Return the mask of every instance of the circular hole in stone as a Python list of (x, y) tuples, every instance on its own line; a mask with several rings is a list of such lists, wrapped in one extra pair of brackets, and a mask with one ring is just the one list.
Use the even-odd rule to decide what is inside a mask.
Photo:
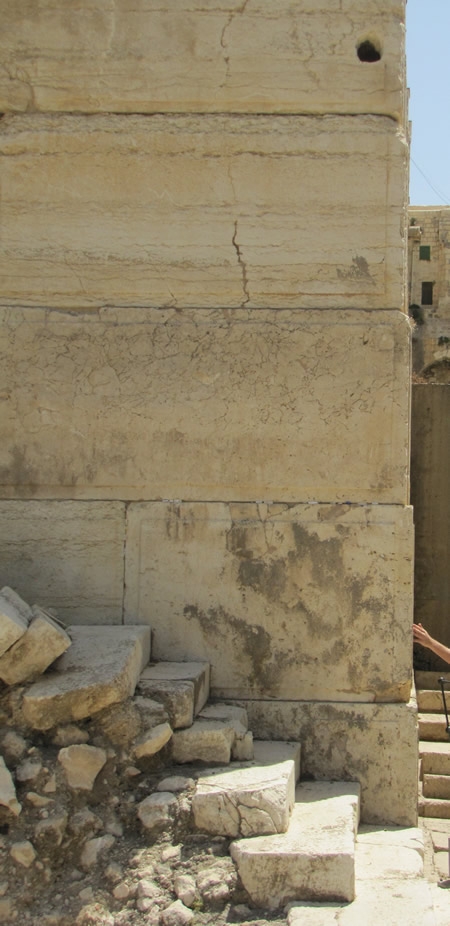
[(361, 42), (357, 47), (357, 54), (360, 61), (372, 63), (381, 60), (381, 52), (376, 46), (373, 41), (367, 39)]

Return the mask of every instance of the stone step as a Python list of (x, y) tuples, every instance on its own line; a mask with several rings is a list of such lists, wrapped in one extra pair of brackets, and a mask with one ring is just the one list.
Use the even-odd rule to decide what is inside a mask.
[(445, 715), (428, 713), (418, 715), (419, 738), (423, 741), (444, 741), (449, 738), (446, 729)]
[(419, 816), (425, 817), (438, 818), (442, 820), (450, 819), (450, 800), (435, 798), (429, 798), (423, 795), (422, 782), (420, 782), (419, 787), (418, 808)]
[[(434, 916), (432, 899), (429, 884), (423, 877), (423, 836), (421, 830), (415, 828), (393, 827), (379, 827), (370, 825), (360, 827), (356, 844), (356, 897), (352, 903), (345, 905), (300, 902), (293, 904), (287, 912), (287, 926), (381, 926), (409, 926), (414, 923), (423, 926), (439, 926)], [(443, 920), (441, 926), (447, 921)]]
[(358, 824), (360, 785), (354, 782), (304, 782), (297, 787), (295, 802), (287, 833), (239, 840), (231, 844), (230, 851), (244, 886), (256, 906), (276, 910), (290, 902), (305, 900), (314, 901), (353, 901), (355, 894), (355, 841)]
[(150, 653), (150, 628), (146, 626), (119, 625), (107, 626), (89, 626), (68, 627), (68, 633), (72, 640), (72, 646), (54, 664), (53, 670), (30, 686), (23, 697), (23, 712), (26, 722), (38, 730), (48, 730), (55, 726), (82, 719), (93, 715), (112, 704), (117, 703), (133, 695), (140, 673), (148, 661)]
[(422, 773), (422, 777), (427, 774), (442, 775), (450, 774), (450, 741), (446, 742), (435, 742), (419, 741), (419, 758), (421, 765)]
[[(421, 713), (437, 713), (444, 712), (444, 709), (441, 691), (432, 689), (430, 690), (417, 690), (417, 702), (418, 708)], [(446, 694), (447, 708), (450, 715), (450, 689)]]
[(194, 718), (204, 707), (209, 697), (210, 677), (210, 667), (208, 663), (200, 662), (158, 662), (145, 667), (139, 679), (138, 687), (139, 693), (162, 702), (167, 712), (173, 729), (182, 729), (192, 725)]
[(450, 800), (450, 775), (435, 775), (427, 774), (423, 776), (423, 797)]
[(439, 671), (415, 671), (415, 683), (416, 691), (421, 690), (419, 689), (430, 690), (435, 689), (440, 691), (439, 680), (442, 676), (450, 681), (450, 665), (447, 670)]
[[(256, 761), (226, 768), (213, 770), (198, 779), (196, 792), (192, 802), (195, 825), (200, 830), (218, 835), (233, 837), (241, 836), (246, 837), (286, 832), (295, 800), (295, 783), (297, 779), (296, 757), (300, 751), (300, 744), (264, 743), (259, 752), (263, 764)], [(255, 750), (258, 756), (258, 743)]]

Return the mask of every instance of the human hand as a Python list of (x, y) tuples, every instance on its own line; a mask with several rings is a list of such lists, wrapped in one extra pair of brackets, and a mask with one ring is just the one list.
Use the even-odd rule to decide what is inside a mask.
[(430, 635), (423, 627), (421, 623), (417, 624), (413, 624), (413, 636), (414, 642), (418, 643), (423, 646), (429, 648), (431, 644), (432, 640)]

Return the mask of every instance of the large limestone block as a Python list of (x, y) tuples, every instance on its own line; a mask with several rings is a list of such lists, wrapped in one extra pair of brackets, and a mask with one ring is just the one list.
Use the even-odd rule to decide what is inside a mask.
[(163, 661), (145, 667), (140, 678), (140, 683), (156, 683), (161, 681), (184, 682), (192, 682), (194, 695), (193, 706), (194, 716), (202, 710), (209, 696), (210, 682), (210, 665), (206, 662), (195, 662), (183, 661), (177, 662)]
[[(302, 744), (302, 775), (328, 779), (358, 780), (361, 787), (361, 817), (364, 823), (395, 824), (408, 827), (417, 825), (417, 785), (418, 773), (417, 718), (415, 703), (405, 704), (382, 704), (299, 702), (245, 701), (249, 724), (255, 735), (262, 738), (298, 739)], [(433, 748), (438, 744), (428, 744)]]
[[(156, 4), (118, 0), (97, 2), (94, 7), (86, 0), (65, 2), (56, 6), (51, 0), (40, 0), (39, 4), (28, 4), (25, 16), (21, 3), (3, 5), (0, 52), (4, 65), (0, 80), (0, 105), (3, 111), (32, 109), (92, 112), (230, 111), (245, 112), (376, 112), (400, 117), (403, 106), (404, 3), (399, 0), (386, 2), (346, 0), (343, 5), (334, 0), (275, 0), (269, 4), (266, 0), (218, 0), (212, 4), (187, 0), (161, 0)], [(370, 64), (359, 62), (357, 47), (367, 36), (373, 39), (382, 53), (381, 61)]]
[[(377, 116), (152, 116), (42, 116), (37, 114), (3, 118), (1, 135), (3, 248), (0, 254), (3, 304), (75, 308), (113, 305), (187, 308), (191, 307), (382, 308), (404, 305), (404, 194), (408, 147), (394, 120)], [(103, 365), (84, 386), (83, 396), (96, 388), (116, 391), (116, 381)]]
[[(264, 310), (253, 312), (140, 310), (130, 308), (77, 314), (39, 310), (2, 310), (0, 332), (4, 356), (0, 369), (4, 441), (0, 449), (2, 496), (44, 495), (79, 498), (319, 501), (406, 503), (408, 498), (410, 351), (410, 322), (401, 312), (339, 312)], [(17, 551), (16, 539), (27, 540), (27, 553), (36, 558), (37, 523), (44, 523), (36, 579), (39, 590), (50, 569), (45, 552), (48, 534), (58, 552), (58, 572), (52, 571), (55, 588), (60, 587), (61, 556), (70, 555), (65, 571), (73, 608), (79, 622), (75, 571), (88, 570), (91, 598), (111, 616), (111, 598), (121, 585), (123, 508), (98, 504), (71, 508), (47, 501), (41, 508), (18, 506), (5, 526), (3, 546)], [(30, 569), (28, 560), (14, 562), (14, 577)], [(21, 528), (21, 519), (35, 511), (36, 525)], [(48, 581), (49, 605), (56, 597)]]
[(256, 905), (274, 910), (291, 901), (300, 900), (334, 900), (353, 901), (355, 894), (355, 840), (359, 817), (359, 787), (357, 783), (331, 782), (315, 782), (298, 785), (291, 821), (287, 833), (240, 840), (231, 844), (230, 851), (245, 888)]
[(153, 680), (145, 679), (141, 677), (136, 690), (146, 697), (153, 699), (166, 711), (173, 729), (183, 728), (191, 726), (194, 718), (194, 686), (192, 682), (179, 680), (167, 681), (157, 679)]
[[(46, 609), (52, 607), (65, 623), (113, 624), (121, 622), (123, 587), (123, 550), (125, 523), (125, 505), (118, 503), (90, 502), (89, 505), (67, 501), (19, 501), (0, 501), (0, 580), (11, 582), (27, 600), (36, 601)], [(11, 478), (21, 484), (20, 471), (27, 472), (25, 459), (31, 462), (33, 439), (31, 433), (23, 445), (24, 457), (17, 458)], [(63, 446), (65, 439), (61, 431), (60, 438), (45, 450), (53, 459), (52, 468), (54, 472), (55, 457), (65, 467)], [(30, 399), (20, 398), (20, 390), (15, 394), (23, 410)], [(71, 478), (67, 474), (61, 480), (67, 486)], [(25, 480), (35, 479), (29, 470)], [(43, 438), (46, 428), (37, 427)], [(44, 451), (45, 438), (38, 453)], [(71, 413), (67, 405), (66, 411), (69, 418)]]
[(317, 505), (162, 504), (131, 504), (128, 514), (125, 621), (150, 624), (154, 633), (153, 654), (155, 659), (204, 659), (212, 664), (212, 695), (223, 698), (263, 698), (377, 701), (408, 700), (411, 683), (411, 611), (413, 554), (411, 509), (398, 506)]
[(5, 653), (0, 658), (0, 677), (7, 685), (18, 684), (36, 677), (42, 673), (63, 653), (71, 646), (71, 639), (64, 629), (60, 626), (47, 614), (39, 608), (33, 607), (33, 617), (26, 631), (16, 643)]
[(192, 800), (192, 806), (195, 824), (198, 829), (211, 833), (232, 837), (241, 836), (245, 837), (286, 832), (295, 799), (295, 764), (292, 759), (282, 762), (260, 766), (253, 764), (248, 767), (210, 773), (198, 779), (196, 791)]
[(172, 738), (172, 754), (174, 762), (180, 763), (202, 762), (212, 764), (224, 764), (229, 762), (231, 757), (231, 750), (236, 737), (236, 732), (232, 722), (198, 719), (188, 729), (176, 730)]
[(63, 723), (69, 723), (95, 714), (106, 707), (124, 700), (133, 694), (140, 674), (150, 655), (150, 627), (117, 626), (105, 627), (74, 626), (68, 629), (73, 642), (69, 650), (57, 660), (53, 671), (27, 689), (23, 699), (23, 714), (30, 726), (40, 730), (46, 730)]
[(353, 902), (345, 905), (300, 903), (292, 905), (287, 915), (288, 926), (342, 926), (381, 926), (405, 926), (419, 922), (422, 926), (445, 926), (448, 921), (448, 898), (445, 892), (436, 887), (436, 893), (444, 896), (445, 907), (439, 919), (435, 914), (433, 907), (432, 885), (424, 879), (410, 880), (397, 879), (387, 880), (356, 881), (356, 896)]
[(28, 618), (7, 592), (13, 591), (6, 587), (6, 595), (2, 591), (0, 594), (0, 658), (4, 654), (26, 633), (28, 626)]

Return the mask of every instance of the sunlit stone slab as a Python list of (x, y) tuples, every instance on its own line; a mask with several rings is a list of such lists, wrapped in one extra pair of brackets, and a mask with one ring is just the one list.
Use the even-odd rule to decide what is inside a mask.
[(125, 620), (130, 623), (147, 623), (152, 626), (154, 659), (201, 659), (210, 662), (212, 696), (356, 701), (404, 701), (409, 699), (411, 679), (411, 599), (413, 559), (412, 509), (398, 506), (203, 504), (134, 503), (128, 508)]
[(399, 312), (260, 310), (249, 314), (246, 310), (105, 310), (90, 314), (11, 308), (2, 312), (0, 382), (3, 440), (0, 450), (0, 479), (2, 496), (37, 496), (78, 498), (317, 501), (406, 503), (408, 499), (409, 319)]
[[(0, 78), (0, 105), (4, 111), (32, 109), (92, 112), (230, 111), (245, 112), (374, 112), (401, 117), (403, 106), (402, 82), (404, 62), (404, 3), (399, 0), (346, 1), (330, 0), (215, 0), (214, 4), (197, 0), (163, 0), (152, 4), (145, 0), (101, 0), (93, 5), (86, 0), (67, 0), (57, 5), (51, 0), (42, 0), (38, 3), (3, 3), (0, 54), (4, 63)], [(356, 53), (359, 43), (370, 36), (380, 50), (381, 61), (362, 64)]]
[(382, 308), (402, 306), (405, 274), (403, 225), (404, 180), (409, 150), (393, 119), (379, 116), (232, 116), (228, 115), (80, 116), (6, 115), (0, 138), (2, 162), (2, 248), (0, 258), (3, 303), (76, 308), (92, 306), (123, 305), (190, 307)]

